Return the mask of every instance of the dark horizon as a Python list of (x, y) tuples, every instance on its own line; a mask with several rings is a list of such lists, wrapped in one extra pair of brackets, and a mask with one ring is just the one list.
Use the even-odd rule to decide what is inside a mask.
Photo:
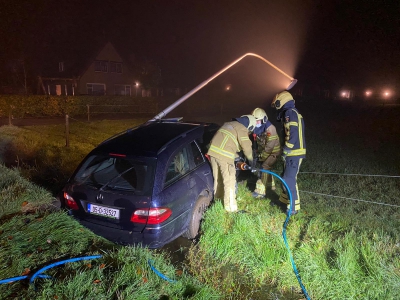
[[(232, 3), (228, 1), (206, 1), (192, 3), (177, 0), (166, 3), (162, 1), (131, 1), (122, 3), (83, 1), (60, 3), (56, 1), (37, 1), (3, 2), (0, 18), (2, 47), (0, 58), (3, 64), (13, 58), (23, 57), (33, 60), (45, 50), (55, 45), (62, 47), (67, 51), (73, 45), (84, 47), (96, 43), (100, 40), (110, 40), (127, 56), (138, 59), (151, 59), (160, 66), (165, 83), (174, 86), (194, 87), (246, 52), (253, 52), (261, 55), (304, 84), (315, 84), (339, 89), (347, 87), (355, 89), (378, 89), (388, 88), (399, 93), (400, 71), (400, 20), (397, 15), (400, 10), (400, 3), (384, 3), (353, 1), (289, 1), (279, 4), (272, 2), (248, 1), (244, 3)], [(249, 88), (263, 92), (276, 91), (281, 81), (286, 79), (282, 75), (263, 63), (252, 58), (247, 58), (221, 76), (221, 82), (249, 80)]]

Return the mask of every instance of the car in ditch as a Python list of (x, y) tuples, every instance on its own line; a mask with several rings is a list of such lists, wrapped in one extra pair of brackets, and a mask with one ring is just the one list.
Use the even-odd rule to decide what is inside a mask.
[(181, 236), (192, 239), (198, 235), (201, 220), (204, 212), (213, 198), (213, 179), (211, 167), (205, 155), (209, 142), (220, 126), (212, 123), (202, 123), (182, 122), (178, 119), (163, 119), (153, 122), (148, 122), (134, 129), (128, 130), (103, 142), (89, 153), (80, 164), (59, 195), (62, 206), (83, 225), (104, 238), (120, 244), (139, 244), (151, 248), (159, 248)]

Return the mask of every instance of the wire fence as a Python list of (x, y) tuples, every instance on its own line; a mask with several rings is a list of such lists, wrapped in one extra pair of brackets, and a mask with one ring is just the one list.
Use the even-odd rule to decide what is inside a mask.
[(374, 177), (392, 178), (400, 178), (400, 175), (385, 175), (367, 174), (355, 174), (337, 173), (332, 173), (314, 172), (299, 172), (299, 174), (310, 174), (327, 175), (334, 175), (351, 176), (357, 176)]
[(395, 207), (400, 207), (400, 205), (396, 205), (379, 202), (363, 200), (363, 199), (352, 198), (339, 196), (332, 195), (328, 194), (313, 192), (301, 190), (299, 190), (299, 192), (311, 194), (328, 197), (332, 197), (337, 198), (348, 200), (356, 201), (369, 203), (381, 205)]
[[(398, 175), (393, 175), (371, 174), (361, 174), (357, 173), (349, 174), (345, 173), (329, 172), (299, 172), (299, 174), (305, 174), (326, 175), (351, 176), (366, 177), (370, 177), (391, 178), (400, 178), (400, 176)], [(376, 204), (386, 206), (396, 207), (400, 207), (400, 205), (390, 204), (381, 202), (371, 201), (356, 198), (339, 196), (328, 194), (316, 192), (301, 190), (299, 190), (299, 192), (309, 194), (327, 197), (338, 198), (342, 199), (347, 200), (362, 202)]]

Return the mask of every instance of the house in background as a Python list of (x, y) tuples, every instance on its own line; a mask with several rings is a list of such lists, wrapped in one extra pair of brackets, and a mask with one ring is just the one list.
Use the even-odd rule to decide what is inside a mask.
[(112, 95), (137, 96), (138, 83), (137, 79), (138, 77), (128, 62), (122, 58), (115, 48), (112, 43), (108, 42), (93, 54), (89, 54), (90, 50), (82, 51), (68, 51), (68, 49), (63, 49), (63, 51), (55, 51), (45, 57), (41, 66), (41, 74), (38, 78), (38, 92), (42, 94), (55, 95)]

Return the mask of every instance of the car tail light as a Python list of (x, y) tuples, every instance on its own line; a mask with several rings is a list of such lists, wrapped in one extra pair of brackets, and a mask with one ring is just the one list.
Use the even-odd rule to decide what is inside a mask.
[(132, 215), (130, 219), (131, 222), (137, 223), (158, 224), (163, 222), (168, 219), (171, 215), (172, 213), (171, 209), (162, 207), (160, 208), (140, 209), (135, 211)]
[(73, 210), (79, 210), (78, 204), (77, 203), (73, 198), (73, 197), (68, 194), (69, 193), (64, 192), (64, 197), (66, 206)]

